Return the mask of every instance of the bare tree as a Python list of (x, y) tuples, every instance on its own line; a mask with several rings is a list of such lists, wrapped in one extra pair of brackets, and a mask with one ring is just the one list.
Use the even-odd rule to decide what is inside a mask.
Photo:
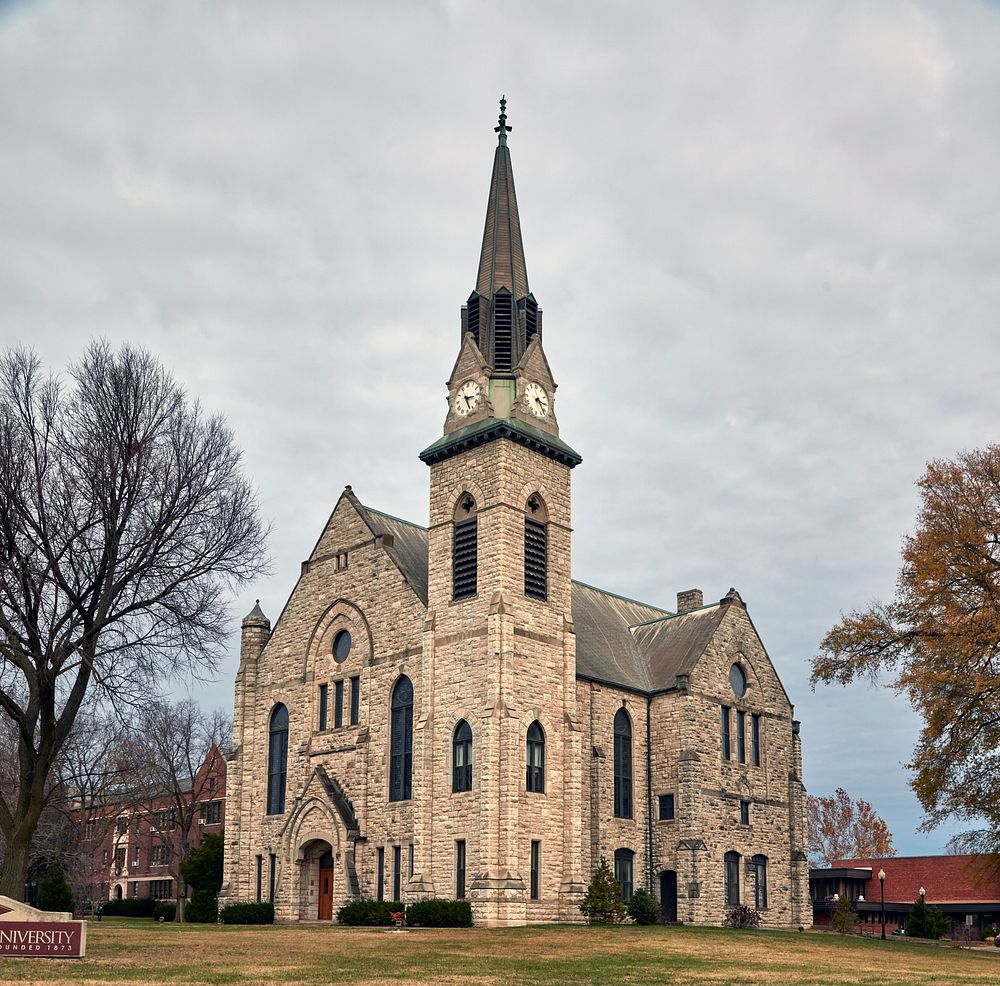
[(225, 752), (231, 747), (232, 721), (219, 710), (206, 714), (191, 698), (174, 703), (162, 701), (151, 702), (141, 715), (129, 747), (129, 773), (133, 778), (131, 804), (138, 817), (138, 827), (147, 829), (153, 843), (162, 847), (165, 869), (174, 879), (177, 904), (176, 920), (182, 921), (184, 900), (181, 864), (195, 844), (200, 811), (215, 795), (214, 779), (223, 767)]
[(226, 603), (229, 588), (262, 572), (266, 534), (230, 432), (221, 417), (205, 415), (151, 355), (127, 345), (114, 352), (106, 343), (94, 343), (70, 372), (69, 382), (44, 374), (35, 355), (17, 350), (0, 358), (0, 712), (13, 722), (17, 734), (15, 780), (12, 792), (0, 791), (0, 832), (5, 846), (0, 868), (0, 893), (22, 898), (30, 848), (54, 771), (86, 698), (97, 695), (111, 707), (140, 706), (169, 677), (183, 672), (207, 675), (214, 670), (229, 628)]

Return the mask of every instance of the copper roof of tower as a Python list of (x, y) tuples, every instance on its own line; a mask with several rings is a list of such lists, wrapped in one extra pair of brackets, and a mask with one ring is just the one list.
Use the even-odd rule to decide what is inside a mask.
[(495, 129), (498, 134), (498, 143), (495, 154), (476, 289), (477, 293), (490, 299), (500, 287), (506, 287), (517, 301), (529, 293), (528, 283), (514, 182), (506, 135), (511, 129), (506, 123), (506, 99), (501, 98), (499, 124)]

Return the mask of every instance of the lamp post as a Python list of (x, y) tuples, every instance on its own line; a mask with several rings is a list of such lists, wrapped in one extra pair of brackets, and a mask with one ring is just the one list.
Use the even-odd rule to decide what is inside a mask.
[(885, 924), (884, 891), (884, 883), (886, 876), (884, 869), (880, 869), (878, 876), (880, 884), (881, 919), (881, 940), (886, 941)]
[(922, 885), (919, 889), (919, 895), (923, 903), (925, 896), (925, 889)]

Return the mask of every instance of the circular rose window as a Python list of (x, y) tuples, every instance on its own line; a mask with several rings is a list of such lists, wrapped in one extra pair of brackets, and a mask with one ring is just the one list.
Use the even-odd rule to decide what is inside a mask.
[(335, 662), (339, 664), (344, 662), (347, 658), (350, 652), (352, 644), (352, 639), (350, 633), (346, 630), (341, 630), (335, 637), (333, 642), (332, 651)]
[(734, 694), (739, 698), (743, 697), (747, 689), (747, 680), (746, 675), (742, 668), (739, 664), (733, 664), (730, 670), (729, 679)]

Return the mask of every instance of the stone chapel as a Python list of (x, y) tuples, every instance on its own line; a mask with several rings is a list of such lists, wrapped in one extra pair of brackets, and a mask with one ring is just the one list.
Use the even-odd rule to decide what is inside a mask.
[(482, 244), (474, 290), (461, 310), (461, 331), (442, 436), (420, 453), (430, 478), (429, 522), (423, 527), (364, 505), (347, 485), (273, 627), (258, 605), (244, 619), (235, 689), (234, 746), (228, 767), (224, 899), (273, 901), (278, 921), (329, 920), (350, 899), (469, 898), (476, 923), (491, 926), (583, 919), (578, 904), (602, 856), (611, 865), (626, 900), (641, 886), (659, 898), (663, 920), (719, 925), (728, 909), (743, 902), (760, 911), (767, 927), (809, 924), (805, 805), (799, 725), (788, 697), (737, 590), (706, 604), (699, 589), (678, 593), (674, 611), (573, 581), (571, 573), (571, 475), (582, 457), (559, 436), (553, 375), (545, 355), (542, 312), (529, 287), (502, 100)]

